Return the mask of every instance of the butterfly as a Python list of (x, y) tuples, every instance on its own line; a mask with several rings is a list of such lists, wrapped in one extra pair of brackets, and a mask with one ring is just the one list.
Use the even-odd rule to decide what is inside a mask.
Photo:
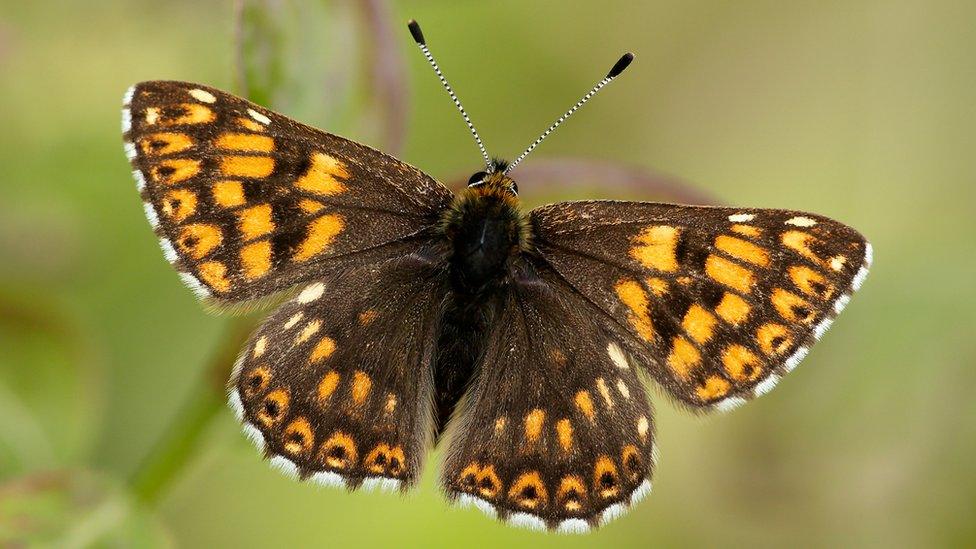
[(430, 53), (417, 23), (410, 21), (410, 31), (473, 133), (486, 164), (457, 195), (423, 172), (377, 150), (297, 122), (238, 97), (200, 84), (156, 80), (135, 85), (124, 96), (123, 129), (125, 147), (149, 221), (167, 258), (190, 289), (207, 302), (227, 306), (287, 296), (248, 340), (229, 379), (229, 401), (248, 434), (274, 466), (297, 478), (331, 486), (402, 491), (417, 483), (425, 457), (436, 443), (447, 444), (440, 482), (450, 501), (475, 507), (514, 526), (583, 533), (620, 515), (650, 491), (657, 456), (653, 416), (642, 379), (647, 374), (672, 400), (693, 411), (729, 410), (770, 390), (799, 363), (864, 281), (873, 255), (871, 246), (856, 230), (820, 215), (795, 211), (618, 201), (561, 202), (522, 212), (511, 170), (557, 126), (627, 67), (634, 56), (624, 55), (607, 76), (512, 163), (492, 159)]

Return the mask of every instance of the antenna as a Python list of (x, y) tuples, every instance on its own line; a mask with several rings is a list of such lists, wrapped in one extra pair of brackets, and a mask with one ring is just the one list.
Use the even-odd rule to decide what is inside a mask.
[(629, 52), (623, 55), (613, 66), (606, 76), (600, 81), (570, 109), (560, 117), (550, 126), (517, 158), (507, 167), (504, 173), (506, 175), (513, 169), (547, 137), (551, 133), (561, 124), (605, 86), (622, 73), (634, 59), (634, 55)]
[(447, 91), (452, 100), (458, 109), (468, 128), (472, 134), (485, 161), (487, 169), (489, 173), (494, 171), (494, 165), (479, 135), (458, 98), (442, 73), (427, 46), (422, 32), (419, 25), (414, 19), (408, 20), (408, 27), (412, 36), (417, 43), (423, 54), (436, 73), (441, 83)]

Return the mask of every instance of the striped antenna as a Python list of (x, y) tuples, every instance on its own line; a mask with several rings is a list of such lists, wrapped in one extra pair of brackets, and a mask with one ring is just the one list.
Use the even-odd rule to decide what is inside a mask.
[(418, 45), (427, 60), (434, 70), (452, 100), (458, 109), (468, 128), (472, 134), (485, 161), (487, 171), (490, 172), (494, 171), (494, 165), (478, 133), (458, 98), (442, 73), (427, 46), (423, 35), (419, 25), (415, 20), (411, 19), (408, 23), (408, 27), (412, 36)]
[(605, 77), (600, 81), (570, 109), (561, 116), (538, 137), (520, 156), (510, 163), (504, 173), (507, 175), (552, 132), (598, 92), (605, 86), (622, 73), (633, 60), (634, 55), (628, 52), (623, 55), (614, 65)]

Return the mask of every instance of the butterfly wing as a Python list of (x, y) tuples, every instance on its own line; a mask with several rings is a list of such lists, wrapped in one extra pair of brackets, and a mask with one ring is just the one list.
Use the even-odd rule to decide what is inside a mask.
[(793, 211), (720, 208), (632, 202), (591, 201), (554, 204), (530, 212), (533, 240), (541, 257), (574, 291), (581, 303), (616, 332), (623, 347), (641, 362), (673, 397), (696, 409), (728, 409), (769, 390), (806, 355), (811, 345), (820, 338), (865, 279), (871, 260), (871, 246), (859, 233), (847, 226), (818, 215)]
[(444, 293), (443, 261), (423, 248), (364, 268), (335, 270), (304, 289), (273, 313), (249, 340), (230, 380), (230, 400), (249, 435), (275, 464), (291, 474), (325, 484), (358, 487), (406, 487), (417, 479), (432, 436), (432, 363)]
[(609, 356), (605, 351), (611, 336), (589, 313), (579, 307), (568, 286), (554, 273), (525, 266), (504, 298), (471, 387), (452, 426), (442, 479), (448, 497), (463, 505), (473, 505), (513, 525), (572, 532), (585, 531), (617, 516), (649, 490), (654, 451), (651, 409), (636, 371), (621, 352)]
[(198, 296), (220, 302), (237, 302), (263, 297), (309, 279), (327, 263), (340, 257), (347, 263), (371, 253), (382, 255), (384, 247), (419, 233), (436, 223), (440, 212), (451, 202), (451, 192), (421, 171), (373, 149), (299, 123), (240, 98), (209, 87), (182, 82), (154, 81), (137, 84), (125, 94), (123, 116), (124, 145), (149, 219), (157, 234), (165, 255)]

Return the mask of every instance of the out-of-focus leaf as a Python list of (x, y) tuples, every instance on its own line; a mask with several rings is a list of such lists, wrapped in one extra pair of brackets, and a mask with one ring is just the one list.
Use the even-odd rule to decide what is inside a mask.
[(0, 479), (23, 471), (75, 462), (86, 458), (95, 437), (96, 423), (99, 416), (103, 383), (101, 373), (96, 367), (96, 353), (74, 320), (61, 309), (40, 298), (25, 299), (0, 292), (0, 382)]
[(88, 471), (68, 470), (33, 473), (0, 483), (0, 546), (109, 547), (169, 547), (175, 544), (151, 513), (137, 504), (118, 483)]
[(251, 100), (286, 113), (291, 117), (360, 140), (369, 142), (395, 155), (403, 143), (408, 98), (403, 65), (391, 25), (388, 3), (382, 0), (365, 0), (361, 2), (292, 2), (285, 0), (240, 0), (236, 3), (237, 77), (238, 92)]
[[(534, 159), (520, 165), (513, 171), (512, 176), (519, 184), (520, 200), (531, 206), (553, 201), (571, 199), (616, 199), (649, 200), (699, 205), (714, 205), (720, 202), (705, 192), (677, 178), (651, 172), (641, 168), (605, 161), (571, 158)], [(450, 187), (455, 190), (464, 188), (471, 174), (465, 174), (451, 179)]]

